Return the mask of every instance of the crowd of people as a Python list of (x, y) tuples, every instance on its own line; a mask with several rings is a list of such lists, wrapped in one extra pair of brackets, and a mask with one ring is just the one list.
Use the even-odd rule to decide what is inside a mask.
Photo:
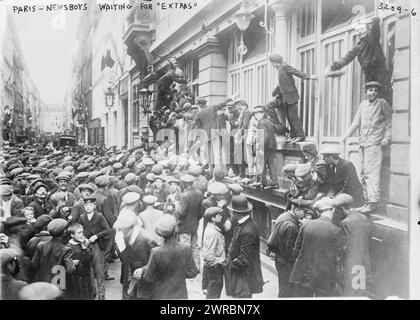
[[(56, 298), (75, 299), (105, 299), (105, 281), (109, 278), (108, 267), (116, 258), (121, 260), (122, 299), (188, 299), (186, 280), (201, 274), (203, 291), (208, 299), (219, 299), (224, 288), (227, 295), (237, 298), (249, 298), (264, 290), (260, 258), (260, 239), (258, 229), (252, 219), (253, 205), (243, 193), (243, 187), (237, 183), (227, 183), (223, 168), (212, 168), (184, 155), (165, 158), (155, 148), (108, 151), (102, 156), (94, 152), (76, 153), (65, 150), (26, 148), (15, 146), (4, 149), (0, 187), (2, 299)], [(369, 219), (356, 208), (363, 203), (363, 189), (352, 163), (339, 157), (339, 151), (329, 147), (318, 152), (313, 144), (304, 144), (302, 148), (307, 163), (286, 165), (282, 170), (292, 183), (287, 197), (288, 205), (285, 212), (279, 216), (268, 242), (269, 253), (275, 261), (279, 282), (279, 297), (304, 296), (352, 295), (365, 293), (366, 286), (353, 287), (354, 266), (364, 267), (364, 275), (369, 275), (369, 258), (367, 250)], [(198, 234), (201, 219), (202, 232)]]

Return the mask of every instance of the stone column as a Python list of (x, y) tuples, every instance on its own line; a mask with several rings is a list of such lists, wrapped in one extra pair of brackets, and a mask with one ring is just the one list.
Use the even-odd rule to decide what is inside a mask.
[(275, 35), (274, 33), (275, 41), (275, 47), (273, 51), (280, 54), (287, 62), (289, 59), (289, 40), (290, 36), (289, 23), (290, 13), (293, 7), (294, 0), (275, 0), (270, 3), (271, 8), (275, 14)]
[(227, 61), (220, 41), (215, 37), (209, 37), (206, 42), (196, 49), (196, 51), (199, 61), (199, 78), (200, 82), (199, 93), (200, 97), (206, 99), (209, 105), (211, 105), (219, 103), (226, 99), (227, 93)]

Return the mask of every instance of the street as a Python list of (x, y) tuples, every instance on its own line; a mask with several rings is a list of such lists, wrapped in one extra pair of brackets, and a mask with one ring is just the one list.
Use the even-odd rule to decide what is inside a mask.
[[(269, 258), (262, 254), (261, 253), (262, 267), (262, 271), (265, 284), (263, 288), (263, 293), (254, 295), (252, 299), (261, 300), (277, 299), (277, 276), (272, 272), (271, 268), (267, 267), (267, 263), (274, 264)], [(116, 260), (109, 265), (109, 276), (116, 279), (112, 280), (106, 281), (106, 300), (121, 300), (122, 294), (120, 281), (121, 261)], [(189, 300), (204, 300), (205, 296), (201, 288), (201, 272), (195, 279), (187, 280), (187, 287)], [(226, 296), (224, 289), (223, 288), (221, 299), (225, 300), (229, 300), (234, 298)]]

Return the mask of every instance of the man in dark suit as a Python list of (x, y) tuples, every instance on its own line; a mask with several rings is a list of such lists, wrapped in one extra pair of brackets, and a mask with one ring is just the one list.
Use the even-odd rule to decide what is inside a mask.
[(166, 214), (158, 220), (155, 231), (157, 234), (165, 239), (163, 245), (152, 249), (148, 263), (145, 267), (135, 270), (134, 277), (139, 280), (148, 283), (152, 285), (152, 299), (188, 299), (188, 294), (186, 286), (186, 278), (195, 278), (199, 272), (194, 262), (191, 247), (186, 245), (178, 243), (175, 236), (176, 220), (174, 215)]
[(68, 225), (67, 221), (63, 219), (55, 219), (49, 223), (47, 228), (49, 233), (53, 238), (47, 242), (39, 243), (31, 260), (30, 267), (34, 275), (34, 280), (38, 282), (47, 282), (51, 283), (56, 274), (54, 270), (56, 266), (64, 266), (66, 273), (71, 273), (75, 271), (78, 261), (71, 258), (71, 249), (64, 243), (64, 233)]
[(368, 217), (356, 210), (351, 208), (353, 201), (352, 197), (347, 194), (340, 194), (334, 198), (334, 203), (335, 211), (340, 210), (344, 213), (344, 218), (340, 223), (343, 233), (343, 247), (341, 263), (343, 272), (341, 281), (342, 281), (341, 295), (346, 296), (365, 296), (370, 278), (370, 254), (369, 250), (370, 230), (370, 222)]
[(50, 205), (51, 207), (55, 207), (52, 203), (51, 199), (55, 197), (53, 196), (57, 194), (62, 194), (65, 200), (65, 204), (62, 208), (63, 212), (68, 213), (68, 214), (71, 212), (72, 208), (76, 201), (74, 194), (68, 191), (68, 186), (70, 179), (70, 178), (67, 174), (63, 174), (61, 173), (56, 177), (56, 181), (58, 185), (59, 189), (54, 193), (50, 196)]
[(354, 207), (360, 207), (364, 205), (365, 201), (363, 194), (363, 188), (357, 174), (355, 167), (352, 162), (339, 157), (340, 152), (339, 148), (332, 146), (327, 146), (320, 150), (320, 153), (323, 157), (323, 159), (329, 167), (328, 180), (327, 182), (332, 188), (328, 195), (333, 196), (343, 193), (351, 195), (354, 201), (353, 204)]
[(320, 213), (321, 217), (317, 219), (309, 220), (303, 224), (298, 235), (293, 252), (293, 256), (296, 260), (289, 281), (296, 285), (296, 295), (299, 297), (319, 297), (336, 296), (337, 292), (336, 288), (338, 281), (338, 261), (340, 253), (341, 243), (341, 229), (332, 223), (333, 207), (333, 199), (325, 197), (316, 202), (313, 208)]
[(291, 273), (293, 269), (294, 260), (293, 259), (293, 250), (300, 228), (299, 220), (305, 216), (305, 210), (293, 205), (292, 209), (280, 215), (276, 220), (275, 225), (267, 243), (269, 252), (273, 254), (275, 259), (275, 265), (278, 275), (278, 282), (279, 288), (278, 297), (292, 297), (294, 292), (289, 281)]
[(221, 156), (223, 168), (228, 163), (227, 159), (228, 155), (226, 153), (225, 146), (222, 142), (221, 137), (224, 131), (228, 135), (226, 127), (226, 121), (228, 120), (226, 104), (234, 100), (234, 97), (227, 99), (219, 104), (206, 107), (198, 112), (195, 119), (194, 129), (203, 129), (207, 136), (200, 136), (199, 141), (201, 145), (207, 143), (207, 148), (204, 148), (206, 154), (199, 156), (204, 160), (210, 161), (211, 164), (220, 164), (220, 158)]
[(263, 289), (263, 281), (260, 258), (260, 241), (257, 227), (256, 226), (249, 215), (253, 208), (251, 203), (249, 203), (246, 197), (242, 195), (232, 196), (231, 204), (227, 207), (232, 211), (234, 221), (238, 224), (235, 231), (227, 253), (226, 293), (235, 298), (252, 298), (252, 294), (261, 293)]
[(291, 127), (290, 134), (291, 142), (296, 143), (305, 140), (305, 133), (303, 129), (302, 122), (298, 114), (298, 108), (297, 104), (299, 99), (298, 90), (297, 90), (293, 76), (295, 76), (307, 80), (315, 80), (318, 78), (314, 75), (311, 76), (284, 63), (282, 56), (274, 53), (269, 56), (269, 59), (275, 69), (278, 70), (278, 85), (273, 92), (273, 97), (277, 97), (267, 105), (270, 118), (274, 124), (279, 134), (283, 134), (287, 132), (279, 120), (276, 111), (277, 108), (284, 119), (285, 115)]
[(194, 177), (190, 175), (183, 175), (180, 180), (184, 183), (185, 190), (181, 195), (178, 216), (178, 238), (181, 243), (189, 245), (192, 248), (194, 260), (198, 269), (200, 268), (200, 256), (197, 232), (201, 216), (201, 205), (203, 198), (202, 192), (192, 187), (194, 181)]

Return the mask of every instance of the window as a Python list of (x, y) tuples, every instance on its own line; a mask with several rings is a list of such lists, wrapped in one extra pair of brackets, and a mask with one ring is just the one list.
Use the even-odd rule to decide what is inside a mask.
[(375, 1), (357, 0), (343, 0), (339, 1), (335, 0), (322, 0), (322, 33), (329, 31), (334, 28), (350, 21), (355, 18), (359, 15), (367, 14), (373, 11), (375, 7)]
[(299, 7), (298, 16), (298, 33), (302, 39), (303, 38), (306, 37), (312, 34), (314, 34), (315, 30), (315, 23), (316, 9), (317, 1), (315, 0), (306, 0), (304, 4), (303, 5)]
[[(315, 81), (307, 81), (303, 79), (300, 79), (300, 87), (299, 114), (303, 122), (304, 130), (308, 136), (315, 136), (315, 94), (316, 90), (315, 85)], [(300, 69), (307, 74), (311, 75), (316, 73), (315, 52), (315, 48), (310, 48), (300, 53)]]

